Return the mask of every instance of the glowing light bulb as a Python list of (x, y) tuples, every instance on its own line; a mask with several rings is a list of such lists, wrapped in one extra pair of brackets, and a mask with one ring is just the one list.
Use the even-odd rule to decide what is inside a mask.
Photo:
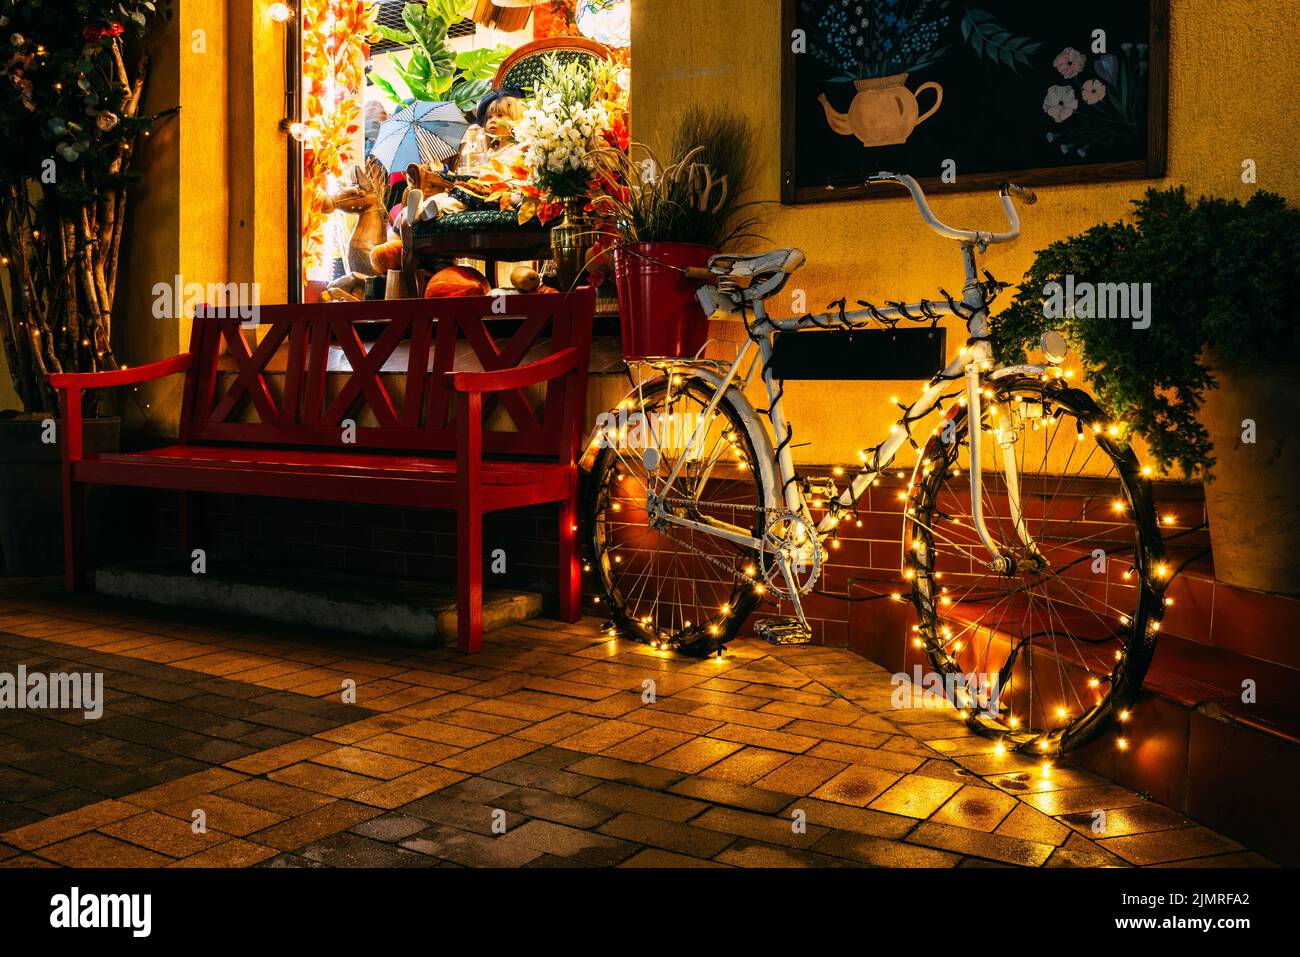
[(268, 14), (273, 21), (280, 23), (285, 23), (292, 17), (293, 13), (292, 9), (282, 2), (277, 2), (270, 5), (267, 10)]

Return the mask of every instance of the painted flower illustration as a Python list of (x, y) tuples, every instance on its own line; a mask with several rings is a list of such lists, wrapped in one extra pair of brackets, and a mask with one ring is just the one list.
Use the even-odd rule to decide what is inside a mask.
[(1132, 144), (1141, 142), (1147, 106), (1148, 45), (1124, 42), (1115, 51), (1093, 57), (1087, 76), (1084, 71), (1090, 65), (1084, 55), (1071, 47), (1064, 48), (1054, 62), (1054, 67), (1065, 79), (1060, 84), (1050, 86), (1042, 108), (1053, 120), (1052, 129), (1045, 134), (1047, 142), (1058, 148), (1061, 154), (1085, 159), (1094, 147), (1131, 149)]
[(1086, 60), (1083, 54), (1071, 47), (1067, 47), (1059, 53), (1052, 63), (1064, 79), (1069, 79), (1078, 75), (1084, 68)]
[(1078, 100), (1072, 86), (1066, 85), (1057, 85), (1049, 88), (1043, 104), (1044, 111), (1054, 119), (1058, 124), (1072, 116), (1078, 107)]

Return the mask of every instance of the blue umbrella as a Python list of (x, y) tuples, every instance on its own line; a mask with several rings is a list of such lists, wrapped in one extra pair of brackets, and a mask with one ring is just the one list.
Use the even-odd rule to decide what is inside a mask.
[(437, 165), (454, 156), (468, 126), (463, 113), (454, 103), (443, 101), (432, 102), (417, 101), (401, 108), (380, 125), (370, 154), (381, 162), (391, 172), (403, 170), (413, 163)]

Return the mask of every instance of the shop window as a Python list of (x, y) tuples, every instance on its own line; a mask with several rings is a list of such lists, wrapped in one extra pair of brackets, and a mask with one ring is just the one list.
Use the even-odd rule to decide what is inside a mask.
[[(290, 289), (300, 300), (381, 298), (397, 295), (388, 268), (399, 264), (393, 242), (400, 237), (400, 220), (409, 180), (422, 186), (425, 199), (439, 205), (420, 214), (498, 209), (509, 220), (498, 195), (484, 201), (480, 191), (456, 189), (455, 180), (482, 168), (510, 143), (508, 131), (523, 109), (518, 97), (491, 97), (499, 70), (513, 53), (535, 49), (540, 39), (561, 48), (590, 46), (625, 69), (629, 63), (627, 0), (300, 0), (290, 42), (290, 62), (296, 66), (299, 95), (285, 126), (293, 141), (290, 162)], [(497, 281), (496, 264), (543, 258), (541, 251), (526, 249), (517, 255), (507, 250), (482, 260)], [(509, 74), (517, 82), (529, 75), (525, 67)], [(600, 42), (583, 37), (585, 29)]]

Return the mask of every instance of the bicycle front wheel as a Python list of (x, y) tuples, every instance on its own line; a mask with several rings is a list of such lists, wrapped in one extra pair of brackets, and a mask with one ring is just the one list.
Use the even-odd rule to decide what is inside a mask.
[[(704, 379), (675, 375), (647, 382), (636, 401), (626, 400), (616, 420), (599, 436), (602, 446), (589, 477), (585, 507), (590, 553), (589, 568), (595, 575), (612, 622), (622, 636), (700, 656), (717, 651), (736, 634), (761, 597), (763, 587), (756, 550), (697, 527), (701, 524), (762, 538), (768, 497), (755, 469), (755, 454), (741, 411), (724, 395), (711, 418), (702, 419), (715, 389)], [(669, 515), (696, 523), (695, 527), (648, 516), (647, 494), (663, 495)], [(665, 491), (664, 484), (680, 460), (682, 466), (672, 487)]]
[[(1128, 747), (1122, 728), (1150, 663), (1164, 607), (1163, 592), (1169, 575), (1150, 485), (1119, 424), (1107, 417), (1087, 394), (1060, 381), (1022, 376), (996, 381), (986, 386), (981, 423), (972, 423), (965, 404), (953, 408), (923, 451), (922, 467), (909, 494), (904, 534), (904, 574), (912, 578), (912, 599), (918, 617), (913, 640), (944, 680), (944, 692), (974, 728), (999, 734), (1008, 747), (1045, 754), (1063, 753), (1113, 730), (1118, 748)], [(988, 549), (974, 526), (967, 465), (971, 443), (980, 443), (982, 505), (986, 527), (1006, 566), (994, 571)], [(1007, 449), (1015, 461), (1011, 475), (1007, 468)]]

